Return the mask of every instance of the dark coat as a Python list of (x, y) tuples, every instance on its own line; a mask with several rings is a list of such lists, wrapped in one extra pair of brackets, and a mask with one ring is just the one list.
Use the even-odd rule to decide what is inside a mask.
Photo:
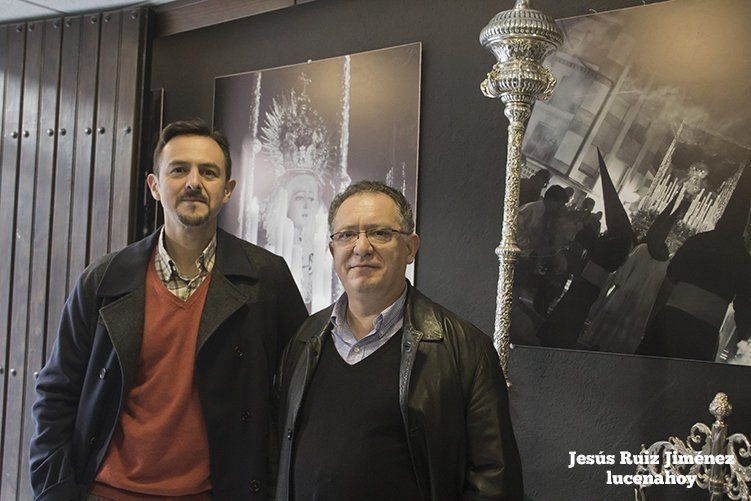
[[(37, 426), (31, 442), (31, 481), (36, 500), (65, 500), (85, 498), (104, 459), (132, 383), (137, 373), (144, 320), (145, 274), (158, 238), (158, 231), (147, 238), (96, 261), (84, 271), (67, 300), (53, 350), (36, 383), (37, 399), (32, 411)], [(283, 259), (218, 229), (215, 263), (199, 327), (195, 365), (197, 384), (208, 435), (213, 498), (219, 500), (259, 499), (268, 495), (267, 479), (270, 400), (273, 376), (284, 346), (307, 315), (301, 296)]]
[[(404, 322), (399, 377), (399, 401), (413, 467), (424, 500), (521, 500), (523, 496), (521, 463), (510, 420), (507, 391), (498, 357), (488, 336), (469, 323), (433, 302), (409, 285)], [(279, 410), (280, 456), (276, 498), (282, 501), (290, 499), (290, 484), (297, 416), (305, 393), (319, 360), (322, 343), (330, 341), (332, 306), (312, 316), (304, 323), (287, 348), (277, 377)]]

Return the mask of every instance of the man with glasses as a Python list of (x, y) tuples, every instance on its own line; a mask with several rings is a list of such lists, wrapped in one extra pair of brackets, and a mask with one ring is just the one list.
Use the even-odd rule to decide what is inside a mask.
[(329, 210), (330, 248), (336, 272), (346, 290), (335, 304), (308, 318), (287, 347), (277, 379), (281, 439), (277, 500), (398, 499), (451, 500), (460, 499), (521, 499), (523, 490), (519, 457), (511, 425), (505, 381), (490, 338), (470, 324), (422, 295), (404, 278), (407, 265), (413, 262), (421, 240), (414, 231), (412, 209), (403, 194), (381, 183), (365, 181), (352, 185), (334, 199)]

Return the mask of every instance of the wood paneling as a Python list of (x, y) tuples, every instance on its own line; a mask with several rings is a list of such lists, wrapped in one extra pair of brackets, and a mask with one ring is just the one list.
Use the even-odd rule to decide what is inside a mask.
[[(3, 113), (2, 159), (0, 163), (0, 212), (3, 216), (3, 223), (0, 227), (0, 331), (3, 335), (0, 356), (4, 366), (3, 375), (3, 408), (6, 407), (7, 385), (8, 379), (14, 377), (8, 367), (12, 291), (14, 238), (16, 205), (16, 189), (19, 153), (24, 63), (25, 35), (25, 25), (21, 24), (7, 27), (7, 38), (6, 63), (4, 76), (5, 86), (5, 99)], [(2, 425), (3, 433), (3, 448), (7, 445), (4, 432), (14, 428), (14, 420), (7, 418), (5, 413)], [(6, 485), (6, 471), (7, 465), (3, 463), (0, 467), (3, 473), (0, 482), (0, 496), (3, 496), (3, 490)]]
[(29, 443), (35, 429), (31, 411), (35, 398), (35, 380), (54, 342), (64, 301), (79, 273), (93, 259), (127, 244), (132, 233), (132, 195), (140, 135), (137, 121), (141, 114), (146, 41), (147, 17), (145, 8), (0, 26), (0, 212), (4, 219), (0, 229), (0, 427), (0, 501), (33, 499), (28, 471)]
[(88, 244), (94, 147), (95, 121), (100, 25), (101, 15), (84, 15), (81, 20), (81, 37), (78, 66), (77, 97), (73, 178), (72, 217), (70, 231), (68, 282), (72, 284), (83, 270), (88, 261)]
[(75, 122), (78, 94), (77, 90), (81, 26), (82, 18), (77, 17), (64, 19), (59, 92), (60, 99), (58, 113), (57, 142), (56, 146), (55, 191), (50, 250), (50, 271), (47, 312), (46, 345), (46, 359), (50, 351), (65, 299), (72, 285), (69, 281), (69, 262), (71, 215), (73, 191), (73, 168), (75, 160)]
[(26, 376), (26, 340), (31, 261), (31, 245), (33, 230), (34, 191), (36, 172), (36, 148), (39, 111), (43, 33), (43, 24), (39, 22), (27, 24), (27, 29), (23, 85), (20, 156), (17, 174), (17, 185), (12, 274), (11, 318), (9, 336), (9, 359), (10, 377), (7, 384), (6, 413), (7, 421), (3, 454), (3, 473), (0, 499), (14, 499), (22, 493), (17, 492), (20, 468), (21, 435), (23, 408), (23, 382)]

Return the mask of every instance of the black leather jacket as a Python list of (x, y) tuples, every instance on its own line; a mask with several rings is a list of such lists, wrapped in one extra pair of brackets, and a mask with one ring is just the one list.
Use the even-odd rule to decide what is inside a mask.
[[(489, 338), (473, 325), (431, 301), (410, 285), (408, 292), (402, 339), (399, 385), (399, 400), (414, 470), (424, 500), (491, 500), (520, 500), (523, 496), (521, 464), (510, 420), (507, 391), (497, 355)], [(290, 472), (295, 439), (296, 421), (303, 397), (319, 359), (322, 343), (330, 341), (332, 306), (310, 317), (301, 327), (286, 349), (277, 379), (278, 421), (280, 436), (279, 450), (280, 456), (276, 495), (278, 500), (288, 500), (290, 496)]]

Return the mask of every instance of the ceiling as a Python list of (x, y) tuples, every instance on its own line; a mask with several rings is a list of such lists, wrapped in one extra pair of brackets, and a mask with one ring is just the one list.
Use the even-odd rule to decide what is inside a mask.
[(87, 12), (97, 12), (137, 5), (156, 5), (168, 3), (173, 0), (0, 0), (0, 24), (16, 21), (71, 15)]

